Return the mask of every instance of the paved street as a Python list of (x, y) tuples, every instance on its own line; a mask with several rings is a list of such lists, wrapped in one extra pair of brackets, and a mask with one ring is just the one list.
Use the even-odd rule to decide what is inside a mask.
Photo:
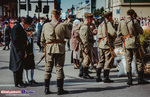
[[(118, 72), (114, 67), (111, 71), (110, 74), (110, 78), (114, 80), (116, 82), (107, 84), (102, 82), (99, 83), (95, 82), (95, 79), (87, 80), (88, 79), (83, 79), (78, 77), (79, 70), (77, 69), (72, 69), (74, 68), (73, 64), (70, 63), (71, 57), (71, 53), (70, 51), (66, 51), (66, 58), (64, 70), (65, 72), (65, 78), (64, 89), (68, 90), (70, 93), (70, 94), (58, 96), (57, 94), (56, 77), (55, 66), (52, 73), (51, 83), (50, 84), (50, 89), (53, 93), (54, 94), (46, 95), (44, 93), (44, 72), (45, 68), (44, 63), (45, 65), (44, 60), (36, 67), (35, 72), (34, 79), (39, 83), (38, 85), (30, 86), (29, 86), (25, 88), (20, 88), (14, 87), (13, 77), (13, 73), (8, 69), (9, 65), (9, 51), (4, 51), (3, 52), (2, 47), (0, 47), (0, 88), (1, 94), (0, 92), (0, 97), (22, 97), (22, 96), (26, 97), (30, 96), (31, 97), (150, 97), (150, 84), (146, 85), (137, 85), (137, 80), (138, 79), (134, 78), (134, 85), (129, 87), (126, 83), (127, 79), (127, 77), (117, 77)], [(2, 94), (2, 90), (7, 91), (19, 91), (23, 90), (24, 89), (29, 92), (30, 91), (34, 92), (35, 93), (16, 94)], [(43, 54), (44, 53), (40, 53), (39, 54), (38, 49), (36, 45), (35, 63), (37, 63), (40, 58)], [(96, 77), (95, 69), (91, 71), (93, 72), (89, 75)], [(146, 78), (149, 80), (150, 82), (150, 78)]]

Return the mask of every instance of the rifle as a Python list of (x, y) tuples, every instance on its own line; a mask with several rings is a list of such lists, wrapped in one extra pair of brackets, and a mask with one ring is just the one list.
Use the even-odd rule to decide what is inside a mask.
[(132, 16), (131, 18), (132, 22), (133, 30), (135, 37), (138, 48), (138, 51), (143, 64), (144, 64), (144, 62), (143, 58), (145, 55), (141, 47), (140, 41), (138, 36), (135, 30), (134, 20)]
[(45, 54), (44, 54), (39, 61), (35, 66), (36, 66), (42, 61), (45, 56)]
[(104, 20), (105, 28), (105, 32), (108, 42), (109, 47), (110, 49), (111, 57), (114, 58), (116, 57), (116, 55), (110, 43), (110, 38), (108, 34), (107, 28), (107, 24), (105, 18)]

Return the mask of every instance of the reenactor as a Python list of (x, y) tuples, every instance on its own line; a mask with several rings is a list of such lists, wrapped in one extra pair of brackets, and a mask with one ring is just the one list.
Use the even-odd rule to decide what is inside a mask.
[[(112, 22), (112, 12), (106, 12), (104, 15), (105, 20), (99, 25), (98, 30), (99, 47), (99, 55), (100, 55), (98, 64), (96, 68), (97, 68), (96, 70), (97, 74), (97, 78), (96, 80), (97, 82), (101, 82), (102, 80), (100, 76), (101, 76), (101, 71), (104, 66), (104, 83), (108, 83), (113, 82), (113, 81), (109, 79), (109, 75), (110, 69), (111, 69), (113, 65), (114, 59), (111, 54), (113, 52), (109, 49), (114, 47), (113, 46), (114, 43), (113, 43), (117, 35), (116, 34), (115, 30), (112, 25), (111, 20)], [(108, 38), (107, 36), (108, 33)], [(107, 30), (107, 34), (106, 32)]]
[(82, 63), (83, 67), (83, 78), (87, 79), (91, 79), (94, 77), (92, 77), (88, 74), (88, 70), (89, 64), (93, 63), (92, 62), (91, 58), (92, 54), (92, 50), (94, 41), (93, 37), (93, 33), (94, 31), (94, 34), (96, 30), (95, 30), (92, 32), (91, 28), (90, 27), (91, 22), (92, 24), (93, 18), (93, 14), (89, 13), (85, 13), (84, 16), (85, 16), (85, 20), (79, 31), (79, 35), (81, 40), (80, 42), (80, 46), (82, 50), (79, 51), (82, 51), (81, 55), (83, 55), (83, 59)]
[[(79, 64), (80, 68), (79, 71), (79, 75), (77, 76), (82, 77), (83, 77), (83, 68), (82, 64), (83, 60), (83, 56), (82, 52), (81, 45), (79, 45)], [(81, 28), (84, 23), (82, 22), (81, 21), (76, 29), (76, 33), (79, 35), (80, 28)]]
[(117, 35), (120, 36), (124, 37), (123, 38), (124, 44), (123, 42), (124, 46), (124, 51), (126, 62), (126, 66), (127, 64), (126, 68), (128, 79), (127, 83), (128, 85), (132, 85), (132, 82), (131, 63), (134, 55), (135, 58), (138, 71), (138, 84), (148, 84), (149, 82), (144, 80), (143, 78), (144, 70), (144, 64), (142, 63), (141, 52), (139, 50), (140, 45), (139, 44), (138, 38), (138, 34), (142, 34), (143, 32), (143, 31), (142, 27), (141, 27), (136, 19), (134, 19), (136, 13), (135, 12), (133, 9), (129, 9), (127, 12), (127, 17), (119, 23)]
[(51, 12), (52, 16), (51, 14), (52, 21), (44, 24), (42, 31), (41, 37), (41, 41), (43, 45), (45, 45), (45, 77), (45, 94), (49, 94), (51, 93), (49, 89), (49, 85), (52, 71), (54, 65), (55, 65), (57, 74), (57, 85), (58, 89), (57, 94), (59, 95), (64, 94), (68, 94), (69, 92), (63, 89), (64, 78), (64, 76), (65, 78), (63, 69), (65, 60), (65, 43), (64, 39), (70, 39), (71, 37), (71, 33), (69, 29), (68, 28), (67, 24), (63, 23), (61, 23), (58, 21), (60, 17), (60, 13), (61, 14), (58, 10), (55, 9)]
[[(73, 24), (71, 20), (72, 16), (73, 15), (68, 15), (67, 20), (64, 22), (67, 23), (69, 30), (72, 30), (72, 24)], [(70, 48), (70, 39), (65, 40), (67, 41), (67, 43), (68, 51), (72, 50)]]

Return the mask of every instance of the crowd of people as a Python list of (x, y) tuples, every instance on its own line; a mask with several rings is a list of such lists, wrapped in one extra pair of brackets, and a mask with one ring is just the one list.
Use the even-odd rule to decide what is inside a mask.
[[(136, 12), (131, 9), (127, 11), (127, 17), (124, 17), (118, 21), (117, 19), (112, 17), (112, 12), (105, 12), (103, 19), (93, 19), (93, 14), (89, 13), (84, 14), (85, 19), (77, 19), (73, 20), (70, 14), (65, 21), (59, 18), (61, 13), (55, 9), (51, 12), (51, 20), (47, 20), (41, 16), (38, 20), (35, 15), (32, 19), (30, 16), (19, 18), (10, 18), (12, 19), (1, 17), (0, 20), (0, 45), (4, 46), (3, 50), (10, 49), (10, 60), (9, 69), (13, 72), (14, 76), (14, 83), (16, 87), (24, 87), (27, 85), (38, 84), (34, 79), (34, 71), (35, 67), (34, 56), (35, 51), (34, 42), (35, 38), (39, 48), (39, 52), (45, 53), (45, 73), (44, 77), (45, 85), (45, 94), (50, 94), (49, 86), (51, 77), (51, 73), (54, 65), (56, 67), (57, 77), (57, 84), (58, 90), (57, 94), (59, 95), (64, 94), (68, 94), (69, 92), (63, 89), (63, 86), (65, 75), (63, 70), (65, 58), (65, 49), (67, 44), (68, 51), (72, 50), (71, 53), (71, 63), (73, 63), (75, 69), (79, 69), (79, 77), (87, 79), (91, 79), (95, 78), (89, 75), (89, 67), (94, 68), (94, 64), (98, 64), (95, 68), (96, 72), (96, 82), (113, 83), (111, 82), (115, 82), (109, 78), (110, 71), (116, 61), (120, 61), (124, 59), (126, 66), (126, 74), (128, 78), (127, 84), (132, 86), (132, 74), (131, 70), (132, 66), (131, 65), (133, 57), (136, 59), (135, 64), (139, 67), (137, 68), (138, 74), (138, 84), (148, 84), (149, 82), (143, 79), (144, 69), (140, 55), (138, 51), (136, 42), (135, 38), (137, 33), (135, 32), (143, 33), (142, 26), (150, 26), (150, 18), (141, 18), (137, 17)], [(31, 79), (29, 80), (28, 76), (28, 72), (29, 68), (31, 71)], [(22, 74), (24, 69), (25, 75), (25, 83), (24, 85)], [(102, 69), (104, 69), (104, 80), (102, 80), (101, 75)], [(71, 40), (72, 47), (70, 47), (70, 38)], [(115, 59), (116, 54), (119, 59)], [(119, 55), (122, 55), (121, 59)], [(4, 40), (5, 44), (2, 43)], [(10, 44), (11, 50), (9, 47)]]

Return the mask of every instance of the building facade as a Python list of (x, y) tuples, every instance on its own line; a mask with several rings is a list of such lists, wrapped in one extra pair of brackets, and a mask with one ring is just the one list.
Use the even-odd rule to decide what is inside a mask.
[(106, 0), (96, 0), (96, 9), (99, 9), (103, 7), (105, 10), (106, 6)]
[(130, 4), (130, 0), (110, 0), (106, 0), (106, 11), (113, 11), (113, 17), (120, 19), (121, 18), (126, 16), (126, 13), (129, 8), (130, 10), (130, 6), (131, 4), (131, 9), (133, 9), (138, 13), (136, 14), (140, 17), (146, 17), (150, 16), (150, 10), (149, 12), (150, 8), (150, 0), (131, 0), (132, 1)]
[(17, 0), (0, 0), (0, 16), (9, 16), (10, 17), (17, 16)]
[[(26, 2), (27, 0), (0, 0), (0, 16), (1, 16), (17, 17), (18, 15), (18, 10), (20, 10), (20, 16), (23, 17), (21, 16), (26, 16), (27, 14), (27, 10), (25, 10), (26, 5), (24, 5), (28, 3)], [(45, 16), (45, 18), (47, 14), (44, 14), (43, 11), (44, 6), (48, 5), (47, 4), (48, 1), (49, 10), (48, 14), (50, 19), (51, 11), (55, 8), (60, 10), (61, 8), (60, 9), (61, 0), (29, 0), (30, 1), (29, 3), (31, 6), (31, 10), (29, 12), (29, 16), (32, 16), (30, 17), (34, 16), (35, 13), (37, 17), (38, 16)], [(38, 6), (38, 1), (41, 1), (41, 12), (39, 12), (39, 13), (34, 10), (36, 10), (36, 6)], [(20, 1), (20, 9), (18, 9), (18, 2)], [(25, 6), (22, 6), (23, 5)]]

